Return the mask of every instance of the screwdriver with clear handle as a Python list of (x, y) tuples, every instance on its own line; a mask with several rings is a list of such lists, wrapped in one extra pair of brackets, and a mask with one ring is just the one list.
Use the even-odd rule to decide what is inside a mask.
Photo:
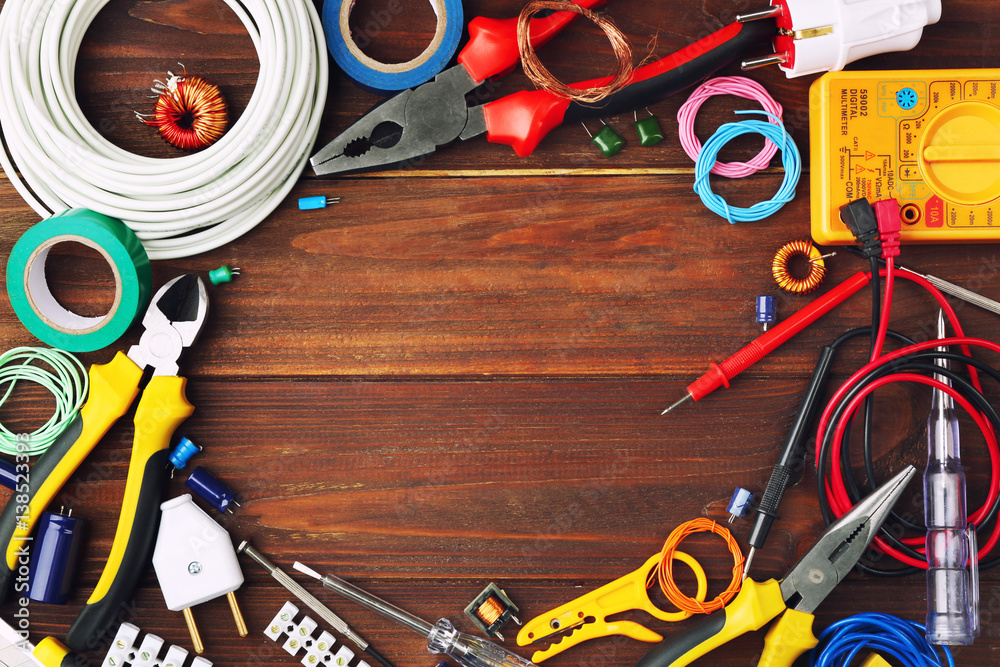
[[(966, 500), (966, 480), (960, 457), (959, 427), (953, 399), (942, 390), (935, 387), (927, 423), (928, 443), (928, 462), (924, 477), (925, 519), (926, 523), (927, 593), (928, 608), (926, 622), (926, 637), (932, 644), (955, 645), (970, 645), (979, 634), (978, 585), (978, 570), (974, 530), (968, 526)], [(945, 338), (944, 313), (939, 311), (937, 338)], [(936, 359), (937, 366), (949, 368), (947, 359)], [(935, 374), (936, 379), (950, 385), (948, 378)]]
[(389, 619), (397, 622), (427, 638), (429, 652), (448, 655), (467, 667), (538, 667), (533, 663), (508, 651), (495, 643), (460, 632), (446, 619), (440, 619), (436, 624), (432, 624), (383, 600), (344, 580), (332, 575), (324, 576), (299, 562), (295, 562), (292, 568), (318, 580), (327, 588)]

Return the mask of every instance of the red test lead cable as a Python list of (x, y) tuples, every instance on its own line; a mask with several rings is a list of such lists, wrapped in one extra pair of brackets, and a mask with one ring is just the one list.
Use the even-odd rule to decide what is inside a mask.
[(865, 272), (859, 272), (756, 339), (719, 364), (712, 363), (709, 371), (687, 387), (687, 394), (660, 414), (665, 414), (688, 400), (697, 401), (720, 387), (729, 387), (729, 381), (796, 335), (815, 321), (869, 284), (872, 275)]

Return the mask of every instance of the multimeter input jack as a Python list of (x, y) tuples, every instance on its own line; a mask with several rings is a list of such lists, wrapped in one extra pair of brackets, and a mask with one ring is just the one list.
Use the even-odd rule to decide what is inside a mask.
[(917, 204), (910, 203), (903, 206), (900, 210), (900, 217), (903, 223), (909, 225), (913, 225), (919, 222), (922, 217), (922, 211)]

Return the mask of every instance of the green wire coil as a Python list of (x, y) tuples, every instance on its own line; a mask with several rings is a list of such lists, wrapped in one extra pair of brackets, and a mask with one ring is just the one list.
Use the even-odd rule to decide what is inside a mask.
[[(36, 455), (45, 452), (67, 428), (85, 401), (89, 387), (89, 379), (86, 370), (78, 359), (68, 352), (53, 348), (16, 347), (0, 355), (0, 387), (6, 384), (7, 388), (0, 401), (0, 408), (5, 404), (19, 381), (33, 382), (42, 386), (52, 394), (56, 401), (56, 410), (46, 423), (30, 434), (15, 434), (0, 422), (0, 452), (10, 455)], [(40, 364), (46, 364), (50, 369)]]

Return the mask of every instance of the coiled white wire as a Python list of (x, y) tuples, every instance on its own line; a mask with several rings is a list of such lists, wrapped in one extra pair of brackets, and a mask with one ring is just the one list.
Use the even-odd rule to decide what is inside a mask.
[(77, 56), (86, 30), (108, 0), (6, 0), (0, 13), (0, 130), (8, 151), (0, 151), (0, 163), (22, 197), (43, 218), (70, 208), (87, 208), (121, 219), (139, 235), (151, 259), (183, 257), (211, 250), (242, 235), (266, 218), (290, 191), (313, 149), (327, 94), (328, 68), (321, 22), (312, 0), (224, 0), (246, 27), (257, 51), (260, 67), (256, 88), (243, 115), (216, 144), (198, 153), (167, 159), (141, 157), (115, 146), (99, 134), (85, 118), (76, 99), (74, 82)]

